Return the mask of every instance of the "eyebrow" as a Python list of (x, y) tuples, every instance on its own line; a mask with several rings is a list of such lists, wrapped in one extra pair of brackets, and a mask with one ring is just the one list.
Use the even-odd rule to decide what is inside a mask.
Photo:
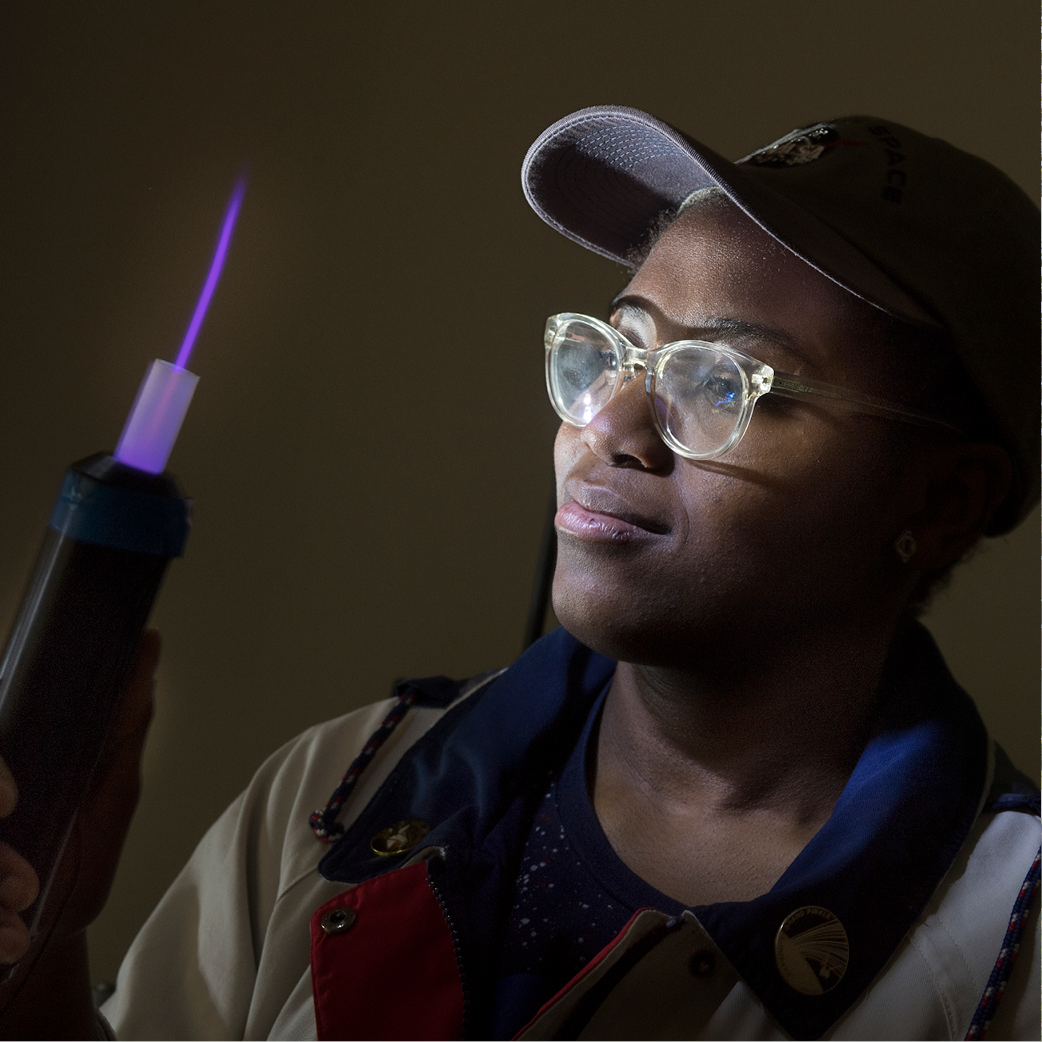
[[(692, 339), (698, 339), (700, 334), (729, 334), (742, 338), (753, 338), (770, 342), (782, 350), (803, 362), (812, 364), (796, 338), (786, 331), (769, 325), (721, 316), (705, 316), (694, 325), (685, 327)], [(613, 315), (622, 310), (639, 312), (651, 318), (653, 322), (667, 324), (672, 323), (655, 304), (641, 297), (623, 293), (614, 298), (610, 303), (609, 314)]]

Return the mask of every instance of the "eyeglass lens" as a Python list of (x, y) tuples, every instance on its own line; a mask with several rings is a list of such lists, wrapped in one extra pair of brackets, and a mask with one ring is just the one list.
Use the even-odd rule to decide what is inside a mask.
[[(746, 377), (734, 359), (707, 346), (676, 346), (655, 360), (650, 378), (656, 421), (668, 443), (692, 455), (705, 456), (725, 449), (741, 424), (746, 403)], [(583, 427), (608, 403), (622, 375), (621, 359), (615, 345), (595, 326), (573, 319), (559, 327), (551, 345), (549, 373), (554, 406), (565, 421)]]

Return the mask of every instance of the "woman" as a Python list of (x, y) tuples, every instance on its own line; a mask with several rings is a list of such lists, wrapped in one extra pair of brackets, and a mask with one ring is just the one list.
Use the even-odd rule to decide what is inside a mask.
[[(971, 700), (953, 682), (915, 613), (932, 588), (983, 534), (1009, 530), (1037, 499), (1034, 382), (1017, 379), (1034, 364), (1033, 207), (996, 170), (946, 145), (882, 120), (857, 118), (801, 129), (734, 165), (633, 109), (586, 109), (549, 128), (525, 159), (525, 190), (538, 213), (569, 237), (637, 268), (607, 318), (555, 315), (546, 327), (548, 389), (563, 422), (556, 444), (559, 551), (553, 603), (563, 625), (506, 670), (460, 684), (437, 678), (403, 684), (399, 699), (313, 729), (275, 755), (209, 834), (133, 946), (106, 1012), (118, 1034), (220, 1037), (520, 1037), (888, 1038), (978, 1037), (988, 1019), (997, 1037), (1034, 1037), (1038, 964), (1028, 956), (977, 1011), (1002, 946), (1037, 939), (1037, 907), (1006, 928), (1038, 847), (1037, 791), (989, 741)], [(46, 984), (88, 978), (77, 927), (87, 919), (82, 883), (7, 1024), (41, 1023)], [(100, 837), (81, 827), (83, 861), (101, 893), (118, 841), (137, 750), (130, 738), (83, 820), (120, 818)], [(8, 854), (6, 954), (17, 959), (26, 946), (11, 912), (29, 899), (33, 887)], [(126, 704), (131, 722), (153, 663), (146, 650)]]

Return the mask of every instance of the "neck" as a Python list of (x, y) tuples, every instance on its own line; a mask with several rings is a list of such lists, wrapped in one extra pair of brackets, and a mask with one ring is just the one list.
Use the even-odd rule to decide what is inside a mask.
[(827, 817), (863, 749), (892, 633), (888, 630), (872, 637), (831, 634), (801, 643), (800, 652), (771, 653), (756, 641), (707, 666), (675, 669), (620, 663), (603, 713), (598, 752), (617, 778), (668, 801), (696, 802), (702, 807), (738, 813), (753, 808), (786, 809), (796, 819)]
[(661, 891), (691, 906), (727, 900), (748, 900), (768, 890), (829, 817), (868, 739), (890, 635), (876, 639), (804, 641), (801, 654), (770, 655), (759, 641), (728, 656), (742, 668), (662, 668), (620, 663), (603, 711), (590, 781), (594, 808), (609, 841), (627, 866)]

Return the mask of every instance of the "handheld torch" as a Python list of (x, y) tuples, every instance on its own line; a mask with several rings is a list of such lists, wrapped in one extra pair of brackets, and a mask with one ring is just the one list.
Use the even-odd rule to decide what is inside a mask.
[(155, 359), (147, 371), (113, 454), (100, 453), (71, 464), (64, 481), (0, 663), (0, 752), (18, 785), (19, 799), (14, 813), (0, 823), (0, 838), (22, 854), (36, 870), (41, 886), (38, 898), (23, 915), (33, 937), (38, 934), (51, 885), (80, 802), (89, 785), (163, 575), (171, 559), (182, 555), (190, 526), (192, 501), (184, 496), (175, 476), (164, 470), (199, 378), (185, 368), (223, 266), (246, 185), (240, 180), (227, 209), (210, 270), (175, 363)]

